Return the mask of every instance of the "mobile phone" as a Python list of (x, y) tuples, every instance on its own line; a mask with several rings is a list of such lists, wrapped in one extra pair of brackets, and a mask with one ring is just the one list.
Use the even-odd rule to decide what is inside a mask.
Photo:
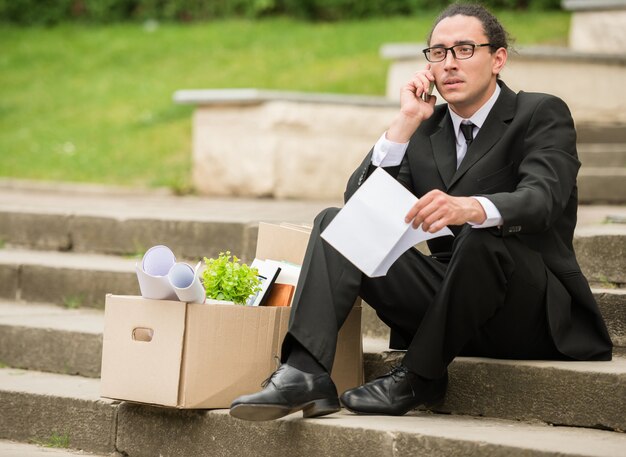
[(422, 99), (426, 102), (428, 102), (433, 91), (435, 85), (434, 81), (431, 81), (429, 87), (428, 91), (423, 93), (422, 95)]

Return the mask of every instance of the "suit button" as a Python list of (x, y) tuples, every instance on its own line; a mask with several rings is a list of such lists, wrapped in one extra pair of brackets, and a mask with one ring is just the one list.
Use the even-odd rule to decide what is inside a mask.
[(367, 171), (368, 170), (364, 170), (360, 176), (358, 180), (358, 185), (360, 186), (362, 183), (366, 175)]

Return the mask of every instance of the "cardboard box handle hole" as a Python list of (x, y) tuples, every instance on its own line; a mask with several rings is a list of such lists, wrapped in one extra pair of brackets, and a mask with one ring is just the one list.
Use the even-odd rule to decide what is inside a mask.
[(152, 340), (154, 332), (151, 328), (138, 327), (133, 329), (132, 334), (132, 338), (134, 341), (147, 342), (153, 341)]

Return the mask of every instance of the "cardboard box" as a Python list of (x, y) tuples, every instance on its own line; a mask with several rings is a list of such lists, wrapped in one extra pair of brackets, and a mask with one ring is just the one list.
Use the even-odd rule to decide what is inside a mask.
[[(282, 342), (288, 327), (291, 307), (246, 307), (235, 305), (203, 304), (189, 304), (175, 301), (149, 300), (141, 297), (108, 295), (106, 299), (101, 381), (101, 397), (181, 408), (228, 408), (233, 400), (240, 395), (260, 391), (262, 382), (276, 369)], [(340, 332), (332, 376), (340, 392), (363, 383), (363, 375), (360, 302), (356, 304)], [(257, 253), (271, 258), (301, 263), (308, 239), (308, 233), (292, 227), (264, 224), (260, 227)], [(279, 246), (290, 246), (289, 252), (281, 253)]]

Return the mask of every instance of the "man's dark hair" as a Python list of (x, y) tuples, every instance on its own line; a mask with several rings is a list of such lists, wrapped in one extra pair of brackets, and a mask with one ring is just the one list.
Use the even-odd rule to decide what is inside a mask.
[(458, 3), (454, 3), (446, 8), (436, 19), (427, 38), (427, 42), (430, 47), (432, 33), (437, 24), (446, 18), (458, 15), (473, 17), (477, 18), (482, 23), (484, 32), (487, 37), (492, 49), (497, 49), (501, 47), (508, 49), (511, 37), (498, 20), (492, 13), (483, 6), (478, 4)]

